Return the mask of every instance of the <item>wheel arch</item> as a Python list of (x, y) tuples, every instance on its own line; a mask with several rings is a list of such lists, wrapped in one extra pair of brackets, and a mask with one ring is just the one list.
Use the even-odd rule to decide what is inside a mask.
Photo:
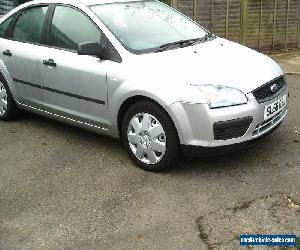
[(4, 71), (3, 66), (4, 66), (4, 65), (0, 59), (0, 80), (5, 81), (9, 86), (10, 88), (10, 82), (7, 76), (7, 74), (5, 71), (7, 71), (7, 70)]
[(119, 136), (121, 137), (122, 127), (122, 123), (125, 115), (127, 111), (131, 106), (140, 101), (147, 101), (152, 103), (160, 107), (166, 114), (172, 122), (175, 130), (178, 137), (179, 139), (178, 131), (176, 127), (176, 125), (172, 117), (165, 108), (164, 106), (163, 106), (157, 101), (152, 98), (146, 96), (140, 95), (134, 95), (136, 96), (132, 96), (123, 101), (118, 111), (117, 118), (117, 127)]
[(11, 78), (9, 73), (5, 65), (1, 59), (0, 60), (0, 80), (1, 80), (5, 81), (8, 86), (8, 88), (9, 88), (12, 95), (14, 99), (15, 101), (16, 99), (16, 95), (17, 97), (15, 89), (12, 83), (12, 78)]

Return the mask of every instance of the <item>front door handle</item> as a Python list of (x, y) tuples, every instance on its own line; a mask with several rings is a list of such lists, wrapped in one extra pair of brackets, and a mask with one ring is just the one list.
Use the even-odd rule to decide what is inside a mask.
[(43, 60), (43, 64), (48, 66), (55, 67), (56, 67), (56, 64), (53, 59), (49, 59), (47, 60)]
[(12, 52), (11, 54), (10, 50), (5, 50), (7, 51), (3, 51), (3, 55), (8, 56), (12, 56)]

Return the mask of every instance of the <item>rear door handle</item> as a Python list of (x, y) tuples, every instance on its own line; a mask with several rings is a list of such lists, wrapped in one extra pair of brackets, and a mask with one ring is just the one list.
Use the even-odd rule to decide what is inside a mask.
[(8, 56), (12, 56), (12, 52), (11, 54), (10, 50), (5, 50), (7, 51), (3, 51), (3, 55)]
[(53, 59), (49, 59), (47, 60), (43, 60), (43, 64), (48, 66), (55, 67), (56, 67), (56, 64)]

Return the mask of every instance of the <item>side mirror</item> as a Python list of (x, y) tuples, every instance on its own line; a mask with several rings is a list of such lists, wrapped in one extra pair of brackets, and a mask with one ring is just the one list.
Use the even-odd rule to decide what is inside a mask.
[(79, 44), (77, 53), (79, 54), (77, 55), (87, 55), (101, 57), (101, 54), (102, 48), (100, 44), (95, 42), (85, 42), (87, 43), (83, 43)]

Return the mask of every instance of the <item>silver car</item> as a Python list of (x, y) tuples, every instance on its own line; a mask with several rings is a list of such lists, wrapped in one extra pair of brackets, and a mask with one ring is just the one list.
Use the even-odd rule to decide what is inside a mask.
[(243, 46), (215, 36), (184, 15), (164, 4), (156, 1), (96, 0), (36, 0), (20, 6), (2, 18), (0, 24), (0, 120), (11, 120), (17, 116), (19, 110), (27, 110), (122, 140), (132, 160), (140, 167), (147, 170), (163, 170), (177, 162), (182, 152), (187, 155), (207, 155), (227, 152), (247, 146), (268, 134), (278, 126), (287, 114), (287, 96), (288, 90), (283, 72), (277, 63), (266, 56)]

